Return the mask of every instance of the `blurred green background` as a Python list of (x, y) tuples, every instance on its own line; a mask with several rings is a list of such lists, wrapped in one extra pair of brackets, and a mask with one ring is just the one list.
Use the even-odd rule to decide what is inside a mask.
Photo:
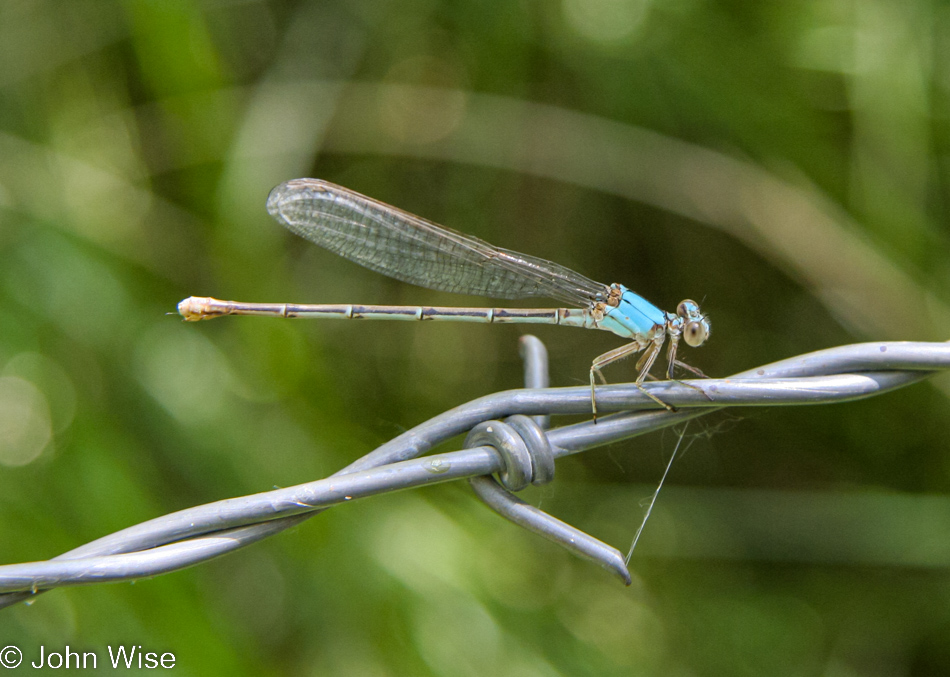
[[(924, 0), (799, 0), (781, 3), (693, 0), (564, 0), (557, 2), (162, 0), (0, 0), (0, 562), (40, 561), (121, 528), (182, 508), (320, 478), (449, 407), (521, 383), (516, 326), (333, 323), (234, 318), (187, 326), (171, 312), (189, 294), (254, 301), (479, 304), (393, 282), (292, 237), (268, 218), (263, 204), (271, 186), (302, 175), (324, 178), (506, 247), (557, 261), (603, 282), (621, 282), (668, 310), (690, 296), (713, 318), (712, 339), (684, 358), (716, 377), (809, 351), (864, 340), (945, 340), (950, 330), (948, 233), (950, 4)], [(690, 450), (677, 460), (632, 563), (632, 588), (500, 519), (475, 500), (465, 485), (448, 485), (382, 497), (334, 509), (294, 530), (217, 561), (149, 581), (59, 590), (0, 613), (0, 645), (97, 650), (123, 642), (176, 653), (180, 674), (287, 675), (944, 675), (950, 673), (950, 489), (948, 379), (937, 380), (871, 400), (837, 406), (740, 410), (692, 424)], [(525, 493), (533, 503), (626, 551), (677, 437), (669, 430), (561, 461), (554, 484)], [(607, 333), (539, 326), (534, 332), (550, 347), (553, 385), (584, 384), (591, 359), (621, 342)], [(614, 383), (634, 377), (630, 361), (607, 369)]]

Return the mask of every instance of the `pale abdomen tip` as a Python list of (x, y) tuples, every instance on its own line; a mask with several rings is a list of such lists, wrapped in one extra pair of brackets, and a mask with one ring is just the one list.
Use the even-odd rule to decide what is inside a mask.
[(182, 316), (185, 321), (197, 321), (214, 318), (226, 314), (220, 307), (220, 302), (215, 299), (208, 297), (196, 297), (192, 296), (187, 298), (180, 302), (177, 306), (178, 313)]

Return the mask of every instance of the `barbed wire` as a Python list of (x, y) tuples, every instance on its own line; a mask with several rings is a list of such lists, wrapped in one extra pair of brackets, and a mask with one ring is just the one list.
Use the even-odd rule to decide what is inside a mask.
[[(159, 517), (108, 535), (47, 561), (0, 565), (0, 609), (57, 587), (138, 579), (185, 568), (249, 545), (294, 526), (335, 505), (383, 493), (466, 478), (481, 499), (506, 518), (607, 569), (629, 585), (630, 577), (620, 551), (516, 498), (511, 492), (553, 480), (555, 459), (667, 427), (731, 406), (768, 406), (822, 404), (867, 398), (918, 382), (950, 367), (950, 343), (896, 342), (854, 344), (801, 355), (722, 379), (653, 382), (643, 386), (677, 410), (663, 410), (634, 384), (597, 386), (597, 411), (613, 413), (594, 420), (547, 429), (550, 415), (590, 414), (591, 398), (589, 387), (548, 388), (547, 352), (539, 339), (527, 335), (520, 340), (527, 388), (500, 392), (457, 406), (402, 434), (329, 477), (296, 486), (206, 504)], [(468, 431), (463, 450), (431, 455), (423, 455), (442, 442)]]

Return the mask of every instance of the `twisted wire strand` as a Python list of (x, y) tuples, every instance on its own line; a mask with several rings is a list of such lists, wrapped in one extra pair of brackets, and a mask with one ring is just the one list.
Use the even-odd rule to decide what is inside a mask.
[[(491, 420), (522, 414), (543, 422), (552, 414), (590, 414), (590, 389), (585, 387), (536, 388), (505, 391), (485, 396), (449, 410), (409, 430), (327, 478), (287, 488), (213, 502), (162, 516), (110, 534), (47, 561), (0, 566), (0, 609), (55, 587), (137, 579), (184, 568), (239, 549), (296, 525), (334, 505), (391, 491), (506, 472), (504, 457), (491, 445), (420, 457), (441, 442)], [(670, 426), (728, 406), (776, 406), (832, 403), (867, 398), (918, 382), (950, 367), (950, 343), (889, 342), (856, 344), (801, 355), (722, 379), (648, 383), (645, 387), (679, 411), (655, 410), (659, 406), (632, 384), (602, 386), (597, 389), (598, 410), (618, 413), (545, 431), (554, 459)], [(544, 384), (547, 372), (539, 366), (546, 356), (534, 337), (522, 341), (528, 383)]]

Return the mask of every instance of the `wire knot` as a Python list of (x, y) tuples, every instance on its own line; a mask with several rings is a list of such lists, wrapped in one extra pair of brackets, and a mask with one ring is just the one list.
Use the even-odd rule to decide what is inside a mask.
[(554, 477), (554, 457), (550, 442), (542, 429), (532, 418), (522, 415), (513, 415), (504, 421), (492, 420), (479, 423), (469, 433), (463, 446), (467, 448), (482, 446), (490, 446), (499, 452), (505, 467), (499, 474), (500, 483), (511, 492), (521, 491), (529, 484), (541, 485), (551, 482)]

